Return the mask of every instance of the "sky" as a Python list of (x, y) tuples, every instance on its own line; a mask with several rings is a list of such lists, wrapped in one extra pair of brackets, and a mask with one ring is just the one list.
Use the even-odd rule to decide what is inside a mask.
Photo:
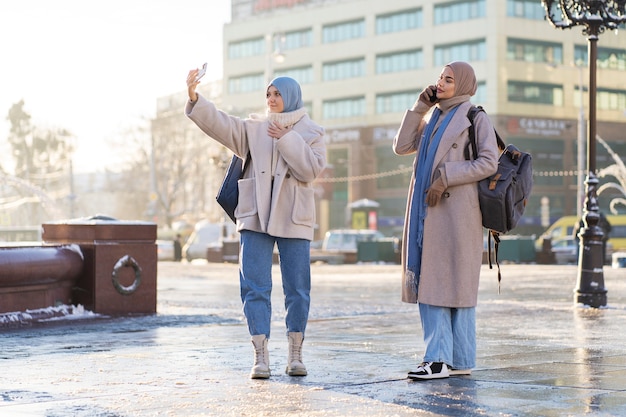
[(12, 164), (6, 164), (8, 125), (7, 117), (10, 106), (22, 100), (35, 125), (69, 130), (76, 138), (76, 151), (72, 162), (75, 173), (100, 171), (119, 160), (121, 150), (113, 145), (125, 131), (156, 115), (156, 98), (186, 90), (187, 71), (209, 61), (205, 82), (221, 79), (222, 75), (222, 31), (224, 23), (230, 22), (230, 0), (110, 0), (103, 2), (79, 0), (1, 0), (0, 5), (0, 156), (3, 165), (12, 170)]

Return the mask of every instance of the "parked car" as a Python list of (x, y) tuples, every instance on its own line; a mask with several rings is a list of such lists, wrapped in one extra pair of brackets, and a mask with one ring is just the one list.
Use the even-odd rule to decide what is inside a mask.
[[(578, 244), (572, 236), (565, 236), (567, 237), (558, 238), (552, 241), (552, 250), (555, 256), (556, 264), (578, 264)], [(604, 264), (611, 264), (613, 249), (610, 240), (607, 244), (607, 250), (605, 256)]]
[(311, 248), (311, 261), (314, 262), (318, 261), (332, 263), (355, 263), (357, 259), (358, 242), (379, 240), (386, 237), (380, 231), (367, 229), (333, 229), (326, 232), (320, 249)]
[(345, 252), (357, 252), (357, 243), (361, 241), (371, 241), (384, 238), (384, 236), (379, 230), (361, 229), (336, 229), (326, 232), (322, 245), (322, 250), (328, 251)]
[(157, 247), (157, 251), (158, 261), (174, 261), (174, 245), (172, 240), (156, 240)]
[(203, 221), (196, 224), (192, 233), (183, 247), (183, 257), (190, 262), (195, 259), (207, 259), (207, 255), (210, 248), (221, 248), (223, 240), (235, 238), (237, 234), (235, 224), (231, 222), (215, 223), (211, 223)]

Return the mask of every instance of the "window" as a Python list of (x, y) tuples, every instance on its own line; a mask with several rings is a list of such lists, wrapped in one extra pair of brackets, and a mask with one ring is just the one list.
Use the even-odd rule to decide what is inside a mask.
[(442, 66), (454, 60), (470, 61), (485, 61), (487, 58), (486, 40), (482, 39), (463, 43), (435, 46), (434, 55), (434, 61), (436, 66)]
[(364, 19), (354, 21), (344, 22), (337, 24), (324, 26), (322, 30), (322, 39), (323, 43), (331, 43), (364, 37), (365, 33), (365, 23)]
[[(597, 68), (605, 69), (626, 70), (626, 50), (604, 48), (598, 47)], [(588, 46), (576, 45), (574, 52), (574, 57), (576, 64), (581, 63), (587, 66), (588, 64)]]
[(331, 119), (361, 116), (365, 114), (365, 97), (356, 97), (352, 98), (324, 101), (322, 104), (323, 119)]
[(281, 76), (285, 76), (290, 77), (296, 80), (301, 84), (308, 84), (313, 82), (313, 69), (310, 65), (306, 67), (291, 68), (289, 69), (277, 70), (273, 73), (275, 77)]
[(477, 90), (475, 94), (471, 99), (472, 102), (477, 105), (485, 105), (487, 100), (487, 87), (485, 82), (478, 82), (477, 89)]
[[(397, 170), (403, 168), (411, 168), (416, 155), (410, 155), (400, 156), (395, 154), (389, 144), (384, 146), (377, 146), (375, 149), (376, 155), (376, 164), (378, 172), (388, 172)], [(406, 190), (409, 186), (412, 172), (410, 170), (404, 173), (388, 176), (381, 176), (377, 178), (377, 189), (382, 190), (401, 189)], [(403, 203), (394, 208), (390, 208), (394, 216), (403, 216), (406, 205)], [(386, 211), (388, 216), (391, 211)]]
[(543, 42), (509, 38), (507, 41), (507, 60), (517, 61), (562, 64), (563, 62), (563, 49), (561, 44), (555, 43)]
[(621, 50), (602, 48), (598, 48), (597, 67), (603, 69), (622, 70), (626, 70), (626, 50)]
[(265, 82), (263, 74), (252, 74), (239, 77), (230, 78), (228, 81), (228, 92), (234, 94), (239, 93), (243, 93), (255, 91), (263, 91), (265, 87)]
[(563, 106), (563, 88), (559, 85), (510, 81), (509, 82), (507, 87), (508, 93), (508, 100), (512, 102), (518, 102), (550, 105)]
[(350, 78), (360, 77), (365, 75), (365, 59), (363, 58), (329, 63), (324, 63), (322, 69), (322, 80), (327, 81), (338, 80)]
[(412, 70), (423, 68), (424, 64), (423, 59), (423, 54), (421, 50), (414, 50), (408, 51), (397, 52), (389, 54), (379, 55), (376, 58), (376, 73), (380, 74)]
[(467, 0), (464, 1), (435, 5), (434, 12), (434, 21), (435, 25), (443, 24), (467, 20), (486, 16), (485, 0)]
[(290, 32), (285, 33), (281, 44), (282, 48), (286, 50), (303, 48), (304, 47), (308, 47), (312, 45), (313, 34), (312, 33), (312, 29), (307, 29), (303, 30)]
[(255, 56), (261, 55), (266, 53), (266, 40), (262, 37), (236, 42), (230, 43), (228, 46), (228, 55), (229, 59), (237, 59), (246, 57)]
[(423, 14), (421, 9), (416, 9), (412, 10), (407, 10), (391, 14), (381, 15), (376, 17), (376, 33), (380, 34), (403, 31), (419, 28), (423, 26)]
[(376, 112), (377, 114), (402, 112), (410, 108), (413, 104), (421, 91), (404, 91), (402, 92), (380, 94), (376, 96)]
[(536, 20), (545, 20), (545, 11), (540, 1), (534, 0), (507, 0), (507, 16), (514, 17)]
[(598, 89), (596, 97), (597, 97), (597, 108), (603, 110), (622, 110), (626, 109), (626, 90), (616, 90)]
[(532, 149), (533, 165), (533, 171), (544, 175), (533, 175), (533, 181), (535, 186), (539, 185), (548, 186), (562, 186), (564, 181), (575, 180), (575, 178), (570, 178), (560, 175), (549, 175), (549, 173), (556, 173), (565, 170), (563, 159), (564, 149), (564, 143), (562, 140), (544, 139), (540, 140), (523, 138), (509, 138), (509, 143), (514, 143), (521, 149)]

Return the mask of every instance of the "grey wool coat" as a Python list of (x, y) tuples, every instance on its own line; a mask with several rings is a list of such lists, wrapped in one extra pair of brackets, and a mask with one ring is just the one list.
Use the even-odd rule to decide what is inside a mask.
[(210, 101), (198, 94), (198, 100), (193, 104), (188, 101), (185, 110), (186, 115), (205, 133), (244, 159), (249, 150), (251, 154), (251, 161), (239, 184), (239, 201), (235, 214), (237, 221), (237, 230), (249, 230), (268, 234), (277, 237), (313, 240), (316, 217), (315, 208), (315, 193), (312, 183), (326, 166), (326, 150), (324, 140), (324, 129), (311, 120), (306, 114), (280, 139), (272, 138), (267, 134), (269, 123), (265, 117), (242, 119), (228, 114), (220, 110)]
[[(475, 119), (478, 159), (465, 160), (464, 151), (469, 142), (468, 130), (471, 126), (467, 113), (472, 104), (468, 101), (460, 104), (442, 136), (434, 161), (431, 180), (442, 176), (446, 190), (437, 206), (427, 208), (424, 224), (423, 247), (419, 285), (415, 289), (415, 282), (407, 276), (408, 229), (415, 178), (415, 170), (410, 184), (405, 221), (402, 258), (403, 270), (402, 301), (410, 303), (420, 303), (451, 308), (476, 307), (483, 248), (483, 236), (482, 217), (478, 200), (477, 181), (496, 173), (499, 154), (494, 130), (485, 112), (479, 112)], [(418, 152), (421, 137), (427, 123), (423, 114), (408, 110), (405, 114), (393, 143), (393, 151), (400, 156)], [(439, 120), (443, 119), (446, 113), (442, 113)]]

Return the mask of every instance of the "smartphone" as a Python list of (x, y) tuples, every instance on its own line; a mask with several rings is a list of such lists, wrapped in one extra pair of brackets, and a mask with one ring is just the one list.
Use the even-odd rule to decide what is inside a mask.
[(206, 62), (205, 62), (199, 71), (196, 77), (196, 82), (200, 81), (201, 78), (206, 74), (207, 64)]
[(437, 90), (435, 90), (434, 89), (433, 94), (430, 98), (430, 102), (433, 103), (435, 103), (436, 102), (438, 98), (437, 97)]

